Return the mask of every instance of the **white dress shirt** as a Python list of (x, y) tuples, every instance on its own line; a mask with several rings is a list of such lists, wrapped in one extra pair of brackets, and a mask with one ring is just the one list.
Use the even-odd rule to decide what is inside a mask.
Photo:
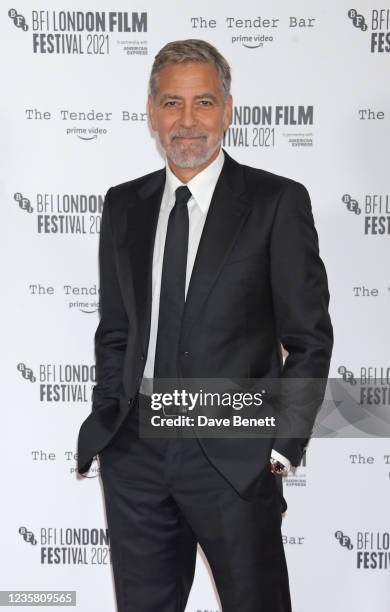
[[(141, 393), (150, 395), (150, 382), (154, 376), (154, 366), (157, 336), (162, 269), (165, 241), (169, 216), (175, 202), (175, 192), (178, 187), (183, 185), (179, 178), (174, 174), (166, 161), (166, 180), (160, 208), (156, 231), (153, 256), (151, 320), (149, 345), (144, 374), (140, 389)], [(214, 190), (224, 163), (224, 155), (221, 147), (217, 158), (203, 170), (197, 174), (186, 184), (192, 195), (188, 202), (189, 228), (185, 291), (186, 296), (199, 243)], [(290, 463), (287, 458), (273, 450), (271, 455), (289, 469)]]

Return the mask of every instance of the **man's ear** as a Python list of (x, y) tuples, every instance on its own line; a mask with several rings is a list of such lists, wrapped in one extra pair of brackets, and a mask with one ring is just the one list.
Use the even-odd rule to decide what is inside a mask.
[(156, 124), (155, 114), (154, 101), (153, 97), (150, 94), (148, 97), (148, 101), (147, 105), (148, 109), (148, 114), (151, 126), (154, 131), (157, 129)]
[(226, 100), (225, 107), (224, 117), (223, 122), (223, 128), (224, 132), (227, 130), (230, 125), (232, 121), (233, 104), (233, 100), (231, 95), (229, 95)]

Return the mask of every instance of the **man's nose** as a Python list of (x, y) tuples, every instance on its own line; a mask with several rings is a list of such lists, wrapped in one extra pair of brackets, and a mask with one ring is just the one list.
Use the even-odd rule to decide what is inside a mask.
[(183, 127), (189, 128), (194, 126), (196, 122), (193, 105), (189, 104), (184, 104), (182, 110), (181, 116), (180, 118), (180, 122)]

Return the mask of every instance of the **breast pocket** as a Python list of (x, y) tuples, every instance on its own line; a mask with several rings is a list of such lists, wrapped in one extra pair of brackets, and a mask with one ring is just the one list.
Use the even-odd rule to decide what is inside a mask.
[(234, 264), (244, 263), (250, 263), (250, 260), (254, 259), (254, 264), (256, 259), (259, 260), (260, 256), (258, 252), (254, 252), (256, 253), (243, 254), (239, 255), (238, 253), (235, 257), (229, 257), (227, 261), (225, 263), (226, 267)]

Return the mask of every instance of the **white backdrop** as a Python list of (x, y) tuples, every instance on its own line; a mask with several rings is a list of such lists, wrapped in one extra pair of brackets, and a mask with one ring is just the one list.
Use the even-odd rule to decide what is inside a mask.
[[(2, 476), (0, 590), (76, 590), (77, 608), (83, 612), (110, 611), (116, 609), (106, 537), (104, 509), (96, 462), (87, 477), (77, 477), (75, 451), (78, 428), (90, 410), (90, 395), (94, 380), (93, 335), (98, 322), (97, 249), (102, 198), (108, 187), (161, 167), (163, 162), (146, 120), (146, 88), (153, 57), (166, 42), (180, 38), (203, 38), (216, 45), (231, 63), (236, 114), (226, 141), (227, 151), (239, 161), (299, 180), (310, 190), (322, 256), (328, 271), (335, 338), (331, 375), (339, 378), (338, 367), (344, 366), (358, 377), (368, 373), (372, 387), (389, 388), (387, 315), (390, 296), (388, 271), (390, 196), (388, 163), (390, 14), (389, 3), (361, 0), (354, 8), (346, 1), (281, 0), (273, 4), (262, 1), (180, 3), (176, 0), (109, 3), (99, 0), (92, 3), (44, 0), (37, 4), (23, 0), (2, 10), (1, 39), (3, 64), (2, 111), (2, 212), (3, 312), (2, 417), (1, 440)], [(295, 612), (386, 612), (389, 608), (390, 535), (389, 515), (390, 449), (387, 439), (352, 438), (311, 441), (304, 463), (284, 481), (289, 508), (282, 523)], [(215, 612), (220, 609), (205, 562), (199, 555), (196, 577), (187, 612)]]

